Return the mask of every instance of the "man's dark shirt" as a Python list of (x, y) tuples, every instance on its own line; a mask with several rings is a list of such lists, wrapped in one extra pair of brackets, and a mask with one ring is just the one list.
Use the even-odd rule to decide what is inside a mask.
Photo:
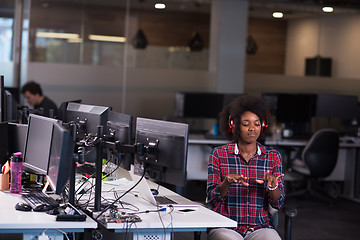
[(45, 96), (45, 97), (41, 103), (37, 105), (34, 106), (35, 109), (38, 109), (43, 108), (44, 114), (42, 115), (49, 117), (49, 115), (50, 109), (54, 109), (54, 117), (58, 116), (58, 109), (55, 103), (51, 100)]

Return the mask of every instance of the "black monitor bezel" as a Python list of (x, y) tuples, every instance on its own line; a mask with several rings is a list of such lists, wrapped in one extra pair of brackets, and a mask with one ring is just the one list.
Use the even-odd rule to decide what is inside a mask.
[[(53, 124), (56, 122), (62, 123), (59, 120), (42, 116), (34, 114), (30, 114), (29, 117), (28, 127), (27, 129), (25, 141), (23, 156), (23, 162), (24, 170), (38, 174), (46, 175), (48, 170), (48, 163), (46, 169), (47, 170), (39, 168), (32, 163), (29, 163), (27, 159), (28, 143), (30, 140), (31, 136), (29, 136), (29, 132), (31, 129), (31, 123), (32, 119), (39, 119), (45, 121), (51, 122), (52, 123), (51, 128), (51, 132), (49, 132), (50, 140), (52, 135), (53, 129)], [(50, 146), (51, 142), (49, 140), (48, 147), (44, 146), (37, 146), (38, 151), (39, 150), (44, 149), (48, 149), (49, 151), (47, 155), (47, 159), (46, 161), (48, 162), (50, 152)]]
[[(186, 182), (187, 168), (187, 160), (189, 127), (188, 124), (167, 121), (142, 118), (137, 118), (136, 129), (136, 134), (135, 145), (142, 145), (146, 148), (151, 147), (142, 154), (135, 154), (134, 165), (134, 173), (138, 175), (142, 175), (145, 168), (146, 169), (147, 177), (151, 178), (155, 178), (154, 180), (179, 186), (183, 186)], [(181, 155), (174, 152), (175, 156), (169, 162), (169, 159), (157, 159), (160, 155), (155, 153), (157, 152), (161, 146), (161, 141), (165, 139), (169, 140), (173, 139), (175, 142), (179, 140), (183, 143), (181, 150)], [(175, 159), (182, 162), (174, 165), (171, 161)], [(148, 138), (148, 140), (142, 141), (143, 137)], [(158, 139), (159, 143), (156, 143), (156, 139)], [(156, 176), (155, 175), (159, 172), (161, 173)], [(175, 158), (179, 156), (179, 160)]]
[[(132, 144), (132, 139), (133, 117), (129, 115), (112, 111), (109, 111), (108, 115), (108, 119), (106, 129), (106, 135), (113, 137), (113, 141), (117, 141), (121, 143), (121, 144), (125, 144), (129, 145)], [(129, 171), (131, 167), (131, 164), (133, 164), (132, 157), (131, 153), (124, 153), (120, 155), (122, 158), (120, 162), (120, 167), (121, 167)], [(117, 133), (121, 131), (125, 131), (126, 136), (124, 137), (118, 136)], [(112, 130), (116, 133), (115, 134), (114, 136), (111, 136), (110, 134)]]
[(85, 135), (90, 133), (93, 134), (97, 134), (98, 126), (100, 125), (104, 127), (104, 132), (106, 131), (106, 127), (108, 116), (108, 112), (111, 110), (110, 107), (101, 106), (85, 104), (72, 102), (69, 102), (67, 107), (66, 116), (66, 123), (75, 122), (79, 126), (81, 126), (80, 121), (85, 121), (85, 129), (81, 129), (81, 127), (77, 129), (77, 138), (82, 139)]
[(2, 74), (0, 77), (0, 122), (3, 122), (4, 120), (4, 77)]
[[(74, 160), (73, 159), (73, 155), (75, 144), (72, 136), (70, 131), (63, 126), (60, 122), (53, 122), (53, 128), (49, 153), (48, 166), (48, 170), (46, 174), (47, 179), (54, 193), (60, 195), (63, 191), (70, 177), (72, 164)], [(60, 157), (59, 164), (56, 169), (57, 174), (53, 177), (51, 174), (52, 160), (52, 153), (55, 142), (54, 141), (55, 135), (58, 130), (61, 132), (59, 136), (61, 137), (61, 142), (59, 146), (60, 150), (59, 159)]]

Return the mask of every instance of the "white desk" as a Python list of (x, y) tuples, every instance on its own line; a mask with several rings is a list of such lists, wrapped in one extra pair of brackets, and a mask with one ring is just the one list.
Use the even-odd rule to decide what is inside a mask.
[(83, 222), (59, 222), (55, 220), (55, 216), (47, 214), (43, 212), (24, 212), (15, 210), (15, 205), (19, 202), (23, 202), (19, 194), (14, 194), (7, 192), (0, 192), (0, 233), (23, 233), (23, 239), (33, 239), (46, 229), (46, 234), (53, 240), (58, 240), (63, 239), (63, 234), (56, 230), (50, 230), (53, 229), (58, 229), (65, 232), (84, 232), (85, 229), (92, 229), (97, 228), (97, 224), (94, 220), (89, 217)]
[[(189, 212), (180, 212), (179, 208), (175, 208), (172, 212), (170, 208), (163, 212), (154, 212), (138, 214), (134, 213), (140, 217), (143, 221), (132, 224), (128, 223), (104, 223), (99, 221), (105, 228), (117, 232), (133, 232), (133, 239), (170, 239), (171, 232), (179, 232), (184, 231), (188, 232), (195, 231), (205, 231), (209, 228), (216, 227), (236, 227), (238, 223), (202, 206), (198, 206), (196, 210)], [(139, 196), (135, 196), (134, 193), (129, 193), (122, 198), (122, 201), (134, 204), (139, 208), (139, 211), (156, 210), (157, 208)], [(177, 194), (165, 188), (160, 186), (159, 191), (159, 195), (167, 196), (170, 197), (174, 195), (181, 197)], [(158, 188), (156, 184), (149, 182), (150, 188)], [(103, 185), (105, 190), (110, 188)], [(106, 197), (106, 194), (103, 192), (102, 196)], [(109, 198), (114, 194), (108, 194)], [(130, 212), (127, 210), (120, 210), (126, 212)]]

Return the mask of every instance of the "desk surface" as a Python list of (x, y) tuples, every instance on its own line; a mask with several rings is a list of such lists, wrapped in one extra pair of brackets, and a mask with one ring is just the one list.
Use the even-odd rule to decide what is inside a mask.
[(59, 222), (55, 220), (55, 216), (47, 214), (43, 212), (24, 212), (15, 210), (16, 203), (20, 202), (24, 202), (21, 198), (19, 194), (14, 194), (7, 192), (0, 192), (0, 200), (1, 198), (0, 211), (1, 215), (0, 220), (0, 232), (5, 232), (5, 230), (17, 230), (15, 232), (23, 232), (24, 230), (47, 229), (53, 228), (58, 229), (63, 229), (70, 230), (67, 232), (77, 232), (86, 229), (93, 228), (97, 228), (97, 224), (94, 220), (87, 216), (87, 220), (83, 222)]
[[(138, 214), (134, 212), (137, 215), (143, 220), (135, 224), (117, 223), (100, 223), (108, 229), (112, 229), (118, 232), (129, 231), (129, 227), (133, 231), (143, 231), (141, 230), (149, 231), (149, 229), (158, 229), (169, 231), (204, 231), (210, 227), (237, 227), (237, 222), (223, 216), (200, 205), (193, 211), (185, 212), (178, 211), (182, 208), (176, 208), (172, 209), (168, 207), (166, 211), (162, 212), (154, 212)], [(135, 205), (139, 208), (139, 211), (156, 210), (157, 208), (142, 198), (140, 194), (137, 196), (131, 193), (124, 196), (122, 200), (125, 202), (131, 203)], [(175, 195), (177, 199), (181, 196), (161, 186), (159, 188), (159, 195), (170, 197)], [(156, 188), (159, 186), (149, 181), (148, 182), (151, 188)], [(108, 196), (114, 195), (112, 194)]]

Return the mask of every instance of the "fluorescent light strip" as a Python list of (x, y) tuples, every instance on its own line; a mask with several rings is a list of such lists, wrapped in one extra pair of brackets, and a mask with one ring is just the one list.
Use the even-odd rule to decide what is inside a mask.
[(68, 42), (71, 43), (78, 43), (82, 42), (82, 38), (78, 38), (76, 39), (68, 39)]
[(166, 7), (167, 6), (163, 3), (157, 3), (153, 6), (157, 9), (165, 9)]
[(36, 37), (43, 38), (50, 38), (67, 39), (79, 39), (79, 34), (69, 33), (63, 33), (45, 32), (37, 32), (36, 35)]
[(122, 42), (122, 43), (126, 42), (126, 38), (125, 37), (113, 36), (97, 35), (89, 35), (89, 39), (95, 41), (99, 41), (116, 42)]

